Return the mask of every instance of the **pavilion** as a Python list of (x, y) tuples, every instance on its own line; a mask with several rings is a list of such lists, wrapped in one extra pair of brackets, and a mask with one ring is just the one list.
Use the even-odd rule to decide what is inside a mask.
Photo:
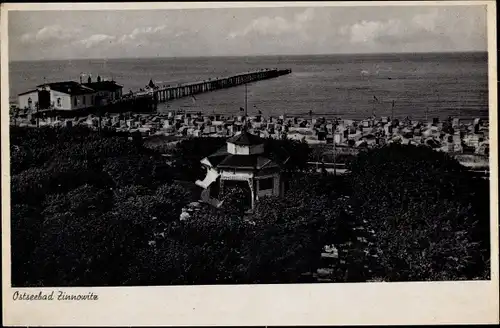
[(243, 131), (228, 139), (225, 146), (214, 153), (201, 160), (201, 164), (206, 168), (207, 172), (206, 176), (203, 181), (197, 179), (196, 184), (204, 189), (202, 192), (202, 201), (206, 202), (218, 207), (222, 204), (221, 198), (224, 188), (232, 186), (239, 186), (248, 192), (247, 204), (252, 210), (259, 197), (268, 196), (283, 196), (284, 192), (284, 181), (281, 173), (282, 169), (282, 165), (286, 163), (288, 157), (283, 160), (278, 160), (276, 155), (266, 153), (264, 139), (249, 132), (244, 127)]

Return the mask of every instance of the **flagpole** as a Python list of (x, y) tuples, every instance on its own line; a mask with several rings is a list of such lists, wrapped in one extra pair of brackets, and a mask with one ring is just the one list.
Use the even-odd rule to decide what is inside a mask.
[(374, 96), (374, 102), (373, 103), (371, 116), (373, 117), (375, 109), (375, 102), (377, 98)]
[[(461, 111), (461, 107), (459, 107), (458, 118), (460, 121)], [(460, 106), (461, 106), (463, 101), (462, 96), (461, 98), (461, 102)]]
[(245, 83), (245, 121), (247, 118), (247, 83)]
[[(334, 176), (336, 176), (336, 142), (335, 138), (336, 132), (337, 123), (337, 119), (336, 117), (333, 129), (333, 143), (334, 161)], [(338, 116), (338, 109), (336, 106), (336, 116)]]
[(391, 112), (391, 120), (394, 120), (394, 100), (392, 101)]
[(334, 133), (333, 137), (334, 159), (334, 176), (336, 176), (336, 146), (335, 133)]

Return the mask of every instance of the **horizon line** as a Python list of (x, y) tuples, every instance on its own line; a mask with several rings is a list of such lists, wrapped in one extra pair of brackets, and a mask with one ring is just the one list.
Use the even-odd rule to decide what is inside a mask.
[(185, 59), (208, 58), (231, 58), (254, 57), (288, 57), (311, 56), (347, 56), (351, 55), (355, 56), (370, 55), (408, 55), (415, 54), (413, 55), (426, 54), (445, 54), (484, 53), (488, 54), (488, 50), (458, 50), (456, 51), (429, 51), (407, 52), (377, 52), (369, 53), (371, 52), (355, 53), (331, 53), (305, 54), (253, 54), (231, 55), (221, 55), (185, 56), (155, 56), (133, 57), (124, 57), (78, 58), (44, 59), (16, 60), (9, 60), (9, 63), (31, 62), (54, 61), (69, 61), (76, 60), (74, 61), (87, 60), (100, 60), (147, 59)]

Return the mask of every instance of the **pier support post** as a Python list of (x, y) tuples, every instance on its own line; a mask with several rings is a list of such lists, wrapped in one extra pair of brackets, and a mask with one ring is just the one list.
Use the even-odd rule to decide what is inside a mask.
[(277, 77), (283, 75), (290, 74), (292, 70), (286, 69), (287, 70), (271, 69), (263, 69), (258, 71), (250, 72), (227, 77), (223, 77), (212, 80), (208, 80), (196, 83), (165, 87), (165, 88), (154, 90), (152, 95), (157, 102), (163, 102), (205, 92), (228, 88), (256, 81)]

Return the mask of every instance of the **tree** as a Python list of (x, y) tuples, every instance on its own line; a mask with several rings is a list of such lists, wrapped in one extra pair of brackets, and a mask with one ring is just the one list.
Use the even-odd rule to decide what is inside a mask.
[(195, 181), (198, 179), (203, 178), (205, 171), (200, 164), (200, 160), (216, 151), (226, 145), (226, 138), (207, 138), (203, 137), (201, 138), (193, 138), (181, 141), (177, 144), (175, 149), (173, 152), (173, 162), (172, 167), (178, 179), (191, 181)]
[(13, 127), (11, 136), (12, 170), (11, 188), (12, 212), (11, 218), (12, 234), (12, 265), (13, 283), (18, 286), (122, 285), (143, 282), (148, 275), (147, 271), (140, 272), (141, 280), (137, 277), (135, 269), (156, 255), (149, 243), (154, 239), (156, 234), (178, 220), (181, 208), (190, 201), (190, 193), (172, 181), (168, 168), (158, 154), (128, 140), (127, 135), (105, 131), (99, 134), (84, 128), (65, 129), (51, 128), (30, 129)]
[(477, 199), (471, 196), (471, 182), (465, 170), (457, 161), (445, 154), (434, 151), (426, 147), (391, 145), (360, 154), (351, 164), (350, 169), (355, 208), (355, 214), (364, 220), (368, 231), (371, 231), (374, 242), (372, 252), (378, 257), (381, 271), (377, 273), (381, 278), (389, 281), (470, 279), (483, 273), (488, 252), (484, 242), (478, 236), (484, 236), (485, 225), (489, 224), (489, 216), (484, 216), (484, 210), (478, 210)]
[(140, 185), (154, 188), (162, 184), (172, 181), (172, 175), (169, 171), (169, 166), (159, 158), (154, 156), (149, 156), (142, 154), (135, 155), (126, 155), (118, 157), (105, 158), (102, 171), (106, 172), (113, 181), (114, 185), (118, 186), (135, 185)]
[[(249, 261), (247, 265), (247, 275), (249, 280), (255, 283), (295, 283), (300, 281), (301, 275), (308, 272), (313, 273), (321, 267), (320, 256), (325, 246), (334, 245), (344, 254), (346, 259), (352, 259), (352, 247), (348, 246), (348, 242), (355, 241), (359, 233), (354, 230), (357, 226), (356, 218), (351, 215), (349, 200), (341, 195), (346, 190), (342, 187), (340, 178), (329, 175), (323, 177), (316, 174), (304, 174), (292, 182), (284, 198), (267, 197), (260, 199), (254, 213), (251, 218), (255, 225), (252, 230), (252, 235), (245, 247), (246, 257)], [(361, 270), (348, 263), (342, 267), (337, 263), (337, 269), (344, 272), (350, 267), (351, 271), (349, 278), (344, 274), (332, 277), (334, 281), (345, 281)]]
[(280, 162), (287, 160), (284, 167), (285, 170), (294, 172), (299, 171), (307, 171), (308, 167), (307, 163), (312, 150), (304, 140), (299, 141), (286, 139), (280, 140), (271, 138), (265, 139), (265, 151), (270, 156)]
[(40, 233), (43, 221), (40, 212), (40, 208), (24, 203), (13, 203), (11, 209), (11, 246), (12, 276), (12, 285), (15, 287), (20, 287), (32, 285), (36, 283), (33, 273), (37, 264), (32, 257), (35, 250), (40, 239)]
[[(379, 250), (380, 265), (384, 268), (384, 279), (391, 281), (402, 281), (429, 280), (433, 281), (462, 279), (473, 278), (467, 276), (468, 267), (481, 257), (481, 250), (478, 243), (472, 239), (469, 231), (473, 230), (475, 223), (469, 210), (457, 202), (444, 201), (439, 204), (431, 204), (420, 203), (412, 204), (412, 208), (407, 211), (397, 213), (392, 217), (387, 218), (382, 227), (376, 233), (377, 246)], [(395, 228), (399, 233), (393, 233)]]
[(241, 204), (242, 192), (237, 192), (231, 197), (226, 197), (222, 208), (215, 208), (207, 205), (194, 212), (188, 220), (182, 224), (182, 228), (176, 238), (188, 251), (184, 251), (186, 255), (182, 259), (184, 283), (204, 284), (239, 283), (245, 282), (240, 271), (244, 270), (242, 259), (242, 244), (248, 240), (247, 236), (249, 225), (245, 220)]
[(187, 190), (181, 185), (177, 183), (168, 183), (161, 186), (157, 189), (155, 194), (161, 204), (162, 204), (164, 212), (165, 211), (169, 210), (171, 214), (174, 214), (176, 218), (179, 218), (180, 213), (183, 207), (187, 205), (193, 198), (189, 190)]
[(254, 216), (255, 225), (244, 246), (244, 252), (246, 261), (245, 278), (251, 283), (292, 283), (298, 281), (302, 273), (313, 272), (317, 268), (322, 246), (320, 239), (310, 230), (314, 223), (309, 222), (309, 216), (304, 213), (308, 209), (302, 204), (285, 204), (277, 199), (270, 198), (261, 200)]
[[(199, 160), (225, 145), (225, 138), (182, 141), (174, 150), (172, 167), (166, 165), (159, 153), (131, 140), (125, 135), (104, 131), (100, 134), (78, 127), (74, 133), (67, 129), (15, 130), (11, 149), (13, 161), (18, 167), (12, 169), (12, 263), (13, 281), (16, 286), (65, 286), (269, 283), (296, 283), (301, 281), (303, 273), (313, 272), (324, 266), (320, 256), (325, 246), (332, 245), (338, 250), (340, 260), (332, 262), (331, 280), (337, 282), (353, 282), (377, 279), (392, 281), (417, 280), (482, 279), (489, 276), (489, 193), (487, 181), (470, 178), (465, 170), (454, 159), (425, 147), (393, 145), (364, 152), (349, 163), (350, 177), (307, 172), (307, 156), (310, 150), (307, 144), (285, 140), (266, 145), (266, 153), (275, 155), (278, 161), (290, 156), (284, 174), (290, 182), (284, 198), (261, 197), (252, 213), (248, 211), (248, 190), (226, 186), (221, 208), (200, 204), (184, 222), (179, 220), (181, 212), (198, 196), (190, 188), (200, 168)], [(187, 182), (177, 181), (176, 177), (188, 178)]]

